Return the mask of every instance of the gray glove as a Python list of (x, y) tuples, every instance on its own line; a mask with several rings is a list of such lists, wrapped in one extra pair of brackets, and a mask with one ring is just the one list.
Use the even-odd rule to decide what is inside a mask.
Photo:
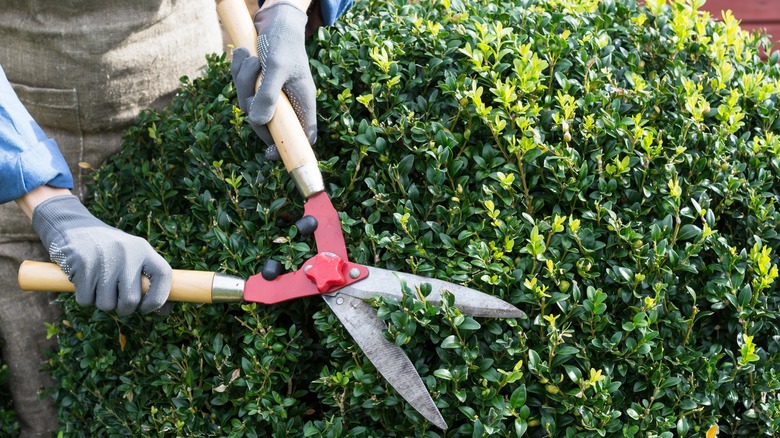
[[(258, 49), (259, 57), (250, 56), (246, 49), (241, 48), (234, 50), (231, 65), (231, 72), (236, 89), (239, 107), (248, 114), (248, 120), (253, 129), (267, 145), (271, 146), (274, 142), (266, 125), (271, 120), (282, 90), (287, 95), (303, 127), (310, 144), (315, 142), (317, 134), (316, 101), (316, 90), (309, 66), (308, 56), (305, 49), (305, 32), (307, 21), (306, 13), (291, 4), (281, 2), (260, 10), (253, 17), (258, 36)], [(258, 76), (261, 76), (261, 85), (255, 92), (255, 86)]]
[[(58, 264), (75, 286), (77, 303), (83, 306), (94, 304), (103, 311), (116, 310), (120, 316), (129, 315), (137, 309), (144, 314), (161, 308), (168, 298), (172, 281), (172, 270), (168, 263), (142, 238), (130, 235), (107, 225), (93, 216), (75, 196), (58, 196), (47, 200), (36, 207), (33, 213), (32, 223), (54, 262)], [(142, 274), (150, 278), (150, 286), (146, 295), (142, 297), (141, 280)]]

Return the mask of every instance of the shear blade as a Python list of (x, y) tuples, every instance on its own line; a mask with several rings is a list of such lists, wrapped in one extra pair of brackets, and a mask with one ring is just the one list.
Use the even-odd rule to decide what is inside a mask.
[(528, 318), (523, 311), (501, 299), (461, 285), (432, 278), (378, 268), (368, 266), (369, 275), (366, 279), (343, 288), (339, 292), (358, 298), (369, 299), (377, 296), (381, 296), (399, 300), (403, 298), (402, 281), (413, 290), (421, 285), (426, 283), (431, 285), (432, 290), (425, 300), (436, 306), (441, 306), (441, 292), (446, 290), (452, 293), (455, 299), (455, 305), (465, 314), (480, 317), (507, 318)]
[(387, 328), (386, 324), (376, 316), (376, 312), (371, 305), (359, 298), (346, 295), (338, 292), (330, 295), (321, 295), (356, 342), (365, 355), (393, 388), (413, 407), (430, 422), (443, 430), (447, 428), (446, 423), (409, 358), (399, 347), (385, 338), (382, 332)]

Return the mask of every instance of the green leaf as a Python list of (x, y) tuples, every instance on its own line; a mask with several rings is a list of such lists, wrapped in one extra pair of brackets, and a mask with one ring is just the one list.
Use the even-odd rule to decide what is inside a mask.
[(540, 358), (539, 354), (535, 351), (529, 348), (528, 353), (528, 361), (529, 369), (533, 371), (533, 370), (537, 369), (540, 362)]
[(522, 384), (515, 389), (512, 393), (510, 400), (510, 404), (513, 409), (519, 409), (526, 404), (527, 395), (526, 388), (524, 384)]
[(411, 172), (413, 167), (414, 161), (414, 155), (406, 155), (398, 164), (398, 172), (401, 177), (408, 176)]
[(702, 234), (702, 230), (698, 226), (691, 224), (686, 224), (681, 227), (678, 234), (678, 239), (683, 241), (688, 240), (695, 240), (699, 238)]
[(443, 340), (441, 344), (442, 348), (448, 349), (452, 349), (461, 348), (461, 345), (459, 341), (455, 335), (450, 335)]
[(433, 372), (433, 373), (435, 377), (445, 380), (452, 380), (452, 375), (450, 371), (446, 369), (438, 369)]
[(582, 379), (582, 374), (579, 368), (574, 366), (566, 365), (563, 366), (566, 371), (567, 376), (575, 383), (579, 383)]
[(458, 325), (459, 329), (466, 330), (478, 330), (482, 327), (481, 326), (475, 319), (469, 316), (464, 319), (463, 322)]
[(528, 428), (528, 424), (526, 420), (521, 418), (516, 418), (514, 423), (515, 429), (515, 436), (520, 437), (524, 436)]

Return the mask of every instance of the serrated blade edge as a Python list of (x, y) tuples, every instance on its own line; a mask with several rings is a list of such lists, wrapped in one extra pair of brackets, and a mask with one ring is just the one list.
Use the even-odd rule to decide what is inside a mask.
[(409, 358), (399, 347), (385, 338), (382, 332), (387, 328), (385, 323), (377, 317), (375, 309), (369, 304), (358, 298), (338, 293), (327, 295), (322, 295), (324, 299), (367, 357), (392, 387), (413, 407), (430, 422), (443, 430), (447, 428), (446, 423)]

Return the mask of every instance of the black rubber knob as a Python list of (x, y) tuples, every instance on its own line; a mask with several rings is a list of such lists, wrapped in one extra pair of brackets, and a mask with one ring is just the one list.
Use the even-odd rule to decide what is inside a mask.
[(265, 262), (261, 274), (264, 279), (268, 281), (271, 281), (275, 279), (285, 271), (281, 263), (275, 260), (270, 259)]
[(313, 234), (317, 228), (318, 224), (317, 219), (313, 216), (308, 215), (304, 216), (295, 223), (301, 235), (305, 237)]

